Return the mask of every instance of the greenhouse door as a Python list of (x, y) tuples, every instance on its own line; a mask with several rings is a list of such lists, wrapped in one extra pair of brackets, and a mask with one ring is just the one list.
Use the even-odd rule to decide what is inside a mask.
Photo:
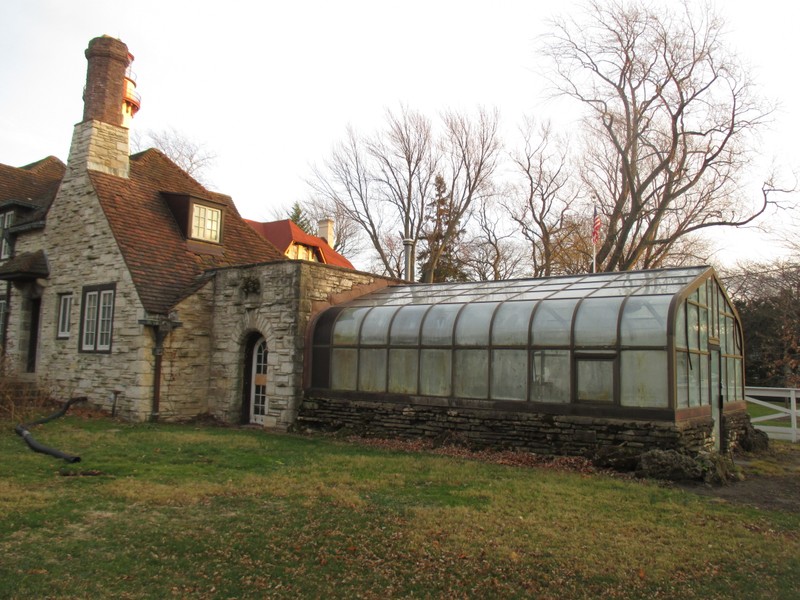
[(710, 392), (711, 414), (713, 421), (714, 449), (719, 453), (721, 450), (722, 424), (722, 400), (720, 380), (720, 350), (719, 346), (709, 344), (710, 356)]
[(267, 358), (268, 354), (266, 340), (262, 337), (256, 341), (253, 351), (252, 360), (250, 394), (250, 423), (263, 425), (264, 423), (268, 405), (267, 396)]

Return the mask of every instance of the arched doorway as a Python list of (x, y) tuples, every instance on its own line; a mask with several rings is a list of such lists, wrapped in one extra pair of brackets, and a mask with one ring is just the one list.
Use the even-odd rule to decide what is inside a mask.
[(245, 360), (244, 395), (242, 405), (242, 422), (263, 425), (269, 404), (267, 394), (267, 372), (268, 352), (266, 339), (259, 335), (251, 335), (246, 344)]

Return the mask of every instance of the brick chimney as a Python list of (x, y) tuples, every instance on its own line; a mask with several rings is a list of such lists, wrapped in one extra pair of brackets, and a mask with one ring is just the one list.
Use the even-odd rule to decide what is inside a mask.
[(103, 36), (91, 40), (85, 53), (88, 62), (86, 84), (83, 97), (84, 101), (83, 121), (75, 126), (68, 164), (69, 169), (85, 169), (99, 171), (122, 177), (129, 177), (129, 131), (130, 122), (140, 105), (133, 78), (128, 69), (133, 58), (124, 42), (108, 36)]

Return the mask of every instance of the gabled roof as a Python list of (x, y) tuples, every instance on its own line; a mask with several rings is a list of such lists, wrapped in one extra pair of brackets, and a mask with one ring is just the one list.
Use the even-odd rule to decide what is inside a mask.
[[(282, 260), (283, 256), (272, 244), (254, 232), (241, 218), (230, 197), (207, 190), (158, 150), (151, 149), (130, 157), (130, 174), (128, 179), (90, 170), (90, 178), (134, 282), (145, 310), (158, 314), (166, 314), (179, 301), (194, 291), (204, 282), (203, 273), (207, 269)], [(216, 201), (224, 206), (223, 225), (223, 243), (219, 245), (188, 244), (161, 192), (184, 194)]]
[(246, 223), (262, 236), (274, 244), (284, 255), (292, 243), (300, 244), (316, 249), (321, 263), (354, 269), (350, 261), (330, 247), (324, 239), (307, 233), (289, 219), (263, 223), (245, 219)]
[(65, 165), (56, 157), (51, 156), (31, 164), (21, 167), (16, 167), (0, 164), (0, 211), (3, 207), (16, 205), (25, 207), (32, 210), (28, 215), (18, 215), (15, 224), (21, 224), (41, 219), (47, 211), (55, 196), (66, 169)]

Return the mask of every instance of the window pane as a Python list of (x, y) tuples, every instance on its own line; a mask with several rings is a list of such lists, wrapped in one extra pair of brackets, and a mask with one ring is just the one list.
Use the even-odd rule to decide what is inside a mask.
[(58, 326), (57, 337), (62, 338), (69, 338), (71, 327), (71, 318), (72, 296), (71, 294), (64, 294), (59, 296)]
[(543, 300), (537, 309), (532, 325), (532, 336), (533, 344), (540, 346), (549, 345), (568, 345), (570, 341), (570, 336), (573, 312), (578, 300)]
[(361, 328), (360, 343), (367, 345), (386, 345), (388, 341), (389, 327), (392, 317), (398, 309), (396, 306), (382, 306), (373, 308), (365, 317)]
[(394, 393), (416, 394), (417, 390), (418, 358), (418, 351), (415, 349), (390, 349), (389, 354), (389, 374), (388, 391)]
[(613, 402), (613, 360), (577, 360), (577, 392), (579, 401)]
[(384, 349), (361, 349), (359, 352), (359, 383), (358, 387), (359, 391), (374, 392), (386, 392), (386, 359), (387, 351)]
[(102, 291), (100, 297), (99, 333), (98, 336), (97, 348), (103, 350), (110, 349), (112, 328), (114, 291)]
[(667, 356), (666, 351), (622, 351), (621, 356), (621, 404), (625, 406), (648, 407), (668, 407)]
[(428, 349), (421, 350), (420, 365), (420, 394), (424, 395), (439, 396), (449, 396), (451, 388), (451, 359), (452, 351), (441, 349)]
[(356, 376), (358, 368), (357, 357), (357, 350), (351, 349), (334, 348), (332, 352), (331, 365), (331, 389), (336, 390), (356, 390)]
[(700, 405), (707, 406), (710, 404), (709, 397), (710, 377), (709, 366), (709, 359), (707, 355), (697, 356), (700, 368)]
[(197, 204), (193, 204), (192, 237), (203, 240), (217, 242), (219, 241), (219, 228), (221, 211), (216, 209)]
[(84, 298), (84, 327), (82, 345), (84, 349), (94, 349), (95, 346), (96, 336), (98, 301), (98, 292), (88, 292)]
[(680, 348), (687, 348), (687, 335), (686, 312), (686, 303), (684, 300), (679, 306), (676, 312), (675, 333), (676, 346)]
[(566, 403), (570, 401), (570, 375), (569, 350), (537, 350), (532, 352), (533, 360), (533, 367), (531, 375), (531, 399), (535, 401)]
[(677, 361), (676, 378), (677, 408), (686, 408), (689, 406), (688, 367), (688, 354), (685, 352), (677, 352), (676, 357)]
[(700, 357), (695, 354), (689, 354), (688, 357), (689, 362), (688, 367), (689, 407), (694, 407), (699, 406), (700, 400), (700, 395), (701, 375), (699, 361)]
[(489, 342), (489, 332), (492, 316), (497, 306), (497, 303), (477, 303), (466, 305), (459, 315), (456, 327), (455, 342), (457, 345), (468, 346), (488, 346)]
[(432, 307), (425, 317), (422, 330), (422, 343), (425, 345), (451, 345), (453, 338), (453, 326), (456, 315), (461, 306), (457, 304), (447, 304), (445, 305), (436, 305)]
[(528, 367), (527, 360), (528, 354), (527, 350), (493, 350), (492, 355), (492, 376), (491, 399), (527, 400), (527, 393)]
[(621, 326), (621, 345), (652, 346), (666, 346), (667, 328), (667, 315), (672, 296), (640, 297), (633, 296), (628, 300), (623, 311)]
[(397, 314), (392, 323), (390, 340), (392, 345), (417, 345), (420, 340), (420, 328), (422, 320), (429, 307), (425, 305), (412, 305), (402, 307)]
[(528, 301), (529, 302), (507, 302), (501, 305), (495, 313), (492, 328), (492, 345), (515, 345), (528, 346), (528, 335), (531, 313), (536, 303)]
[(487, 398), (488, 394), (488, 350), (454, 350), (455, 360), (455, 385), (454, 396), (468, 398)]
[(700, 349), (706, 351), (708, 350), (708, 338), (709, 334), (708, 317), (708, 308), (699, 307), (699, 327)]
[(333, 341), (335, 345), (355, 344), (357, 340), (358, 331), (362, 319), (369, 309), (364, 307), (346, 309), (340, 314), (334, 326)]
[(590, 298), (585, 300), (578, 309), (575, 324), (575, 345), (612, 345), (616, 342), (617, 324), (619, 316), (619, 310), (623, 297), (615, 298)]
[(688, 320), (687, 328), (689, 347), (691, 349), (698, 349), (699, 347), (698, 339), (699, 335), (699, 323), (698, 306), (688, 303), (686, 307)]

